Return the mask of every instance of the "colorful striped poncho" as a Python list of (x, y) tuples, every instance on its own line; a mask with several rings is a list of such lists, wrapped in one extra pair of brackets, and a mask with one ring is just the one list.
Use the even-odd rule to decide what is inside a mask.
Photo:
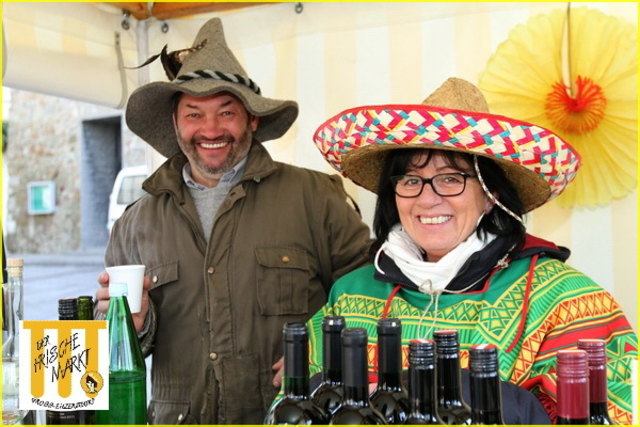
[[(439, 299), (436, 312), (430, 296), (374, 279), (374, 268), (371, 264), (354, 271), (338, 280), (333, 287), (325, 306), (308, 321), (310, 340), (310, 370), (312, 375), (322, 371), (322, 318), (327, 315), (340, 315), (346, 318), (347, 327), (363, 327), (369, 333), (369, 371), (376, 373), (377, 322), (387, 310), (386, 317), (398, 318), (402, 321), (403, 357), (404, 370), (409, 366), (406, 357), (409, 340), (416, 338), (432, 338), (432, 330), (455, 329), (459, 332), (462, 368), (468, 367), (468, 350), (472, 344), (488, 343), (496, 345), (500, 350), (500, 375), (502, 380), (509, 381), (532, 391), (539, 399), (553, 420), (555, 420), (556, 382), (555, 371), (557, 350), (575, 348), (579, 338), (598, 338), (607, 340), (609, 408), (610, 416), (621, 424), (631, 423), (631, 364), (637, 353), (637, 338), (620, 308), (611, 295), (587, 277), (559, 260), (544, 257), (539, 259), (526, 258), (514, 261), (506, 268), (497, 272), (481, 291), (458, 294), (442, 294)], [(531, 273), (529, 290), (526, 284)], [(532, 260), (536, 267), (530, 269)], [(524, 304), (526, 293), (528, 304)]]

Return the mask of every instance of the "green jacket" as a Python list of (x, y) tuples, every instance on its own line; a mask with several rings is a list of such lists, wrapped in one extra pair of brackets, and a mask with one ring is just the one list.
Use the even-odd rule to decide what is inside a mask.
[(354, 209), (346, 203), (346, 194), (339, 178), (273, 161), (263, 146), (255, 143), (249, 154), (243, 178), (229, 193), (217, 212), (208, 246), (205, 240), (196, 209), (182, 178), (182, 168), (187, 159), (180, 153), (167, 160), (143, 185), (148, 194), (130, 206), (114, 226), (106, 255), (106, 264), (146, 264), (146, 276), (152, 278), (150, 328), (142, 343), (144, 353), (153, 353), (152, 376), (152, 399), (149, 409), (149, 422), (153, 424), (193, 423), (198, 424), (261, 424), (268, 406), (278, 391), (273, 387), (271, 366), (282, 356), (282, 327), (286, 321), (305, 321), (324, 304), (329, 290), (336, 279), (366, 262), (370, 239), (369, 230)]

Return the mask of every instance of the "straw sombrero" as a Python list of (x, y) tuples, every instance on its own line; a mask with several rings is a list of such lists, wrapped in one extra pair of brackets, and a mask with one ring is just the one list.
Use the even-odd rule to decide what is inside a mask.
[(260, 117), (258, 128), (254, 133), (254, 140), (261, 142), (278, 138), (284, 134), (296, 119), (298, 112), (297, 102), (270, 99), (262, 96), (259, 88), (249, 77), (228, 47), (225, 41), (222, 24), (219, 18), (213, 18), (204, 24), (195, 39), (189, 55), (184, 59), (175, 79), (170, 82), (153, 82), (140, 87), (131, 94), (126, 109), (126, 121), (129, 128), (163, 155), (169, 157), (180, 151), (173, 125), (173, 96), (177, 91), (196, 96), (206, 96), (225, 91), (237, 96), (244, 104), (250, 114)]
[(490, 113), (486, 102), (480, 90), (472, 84), (459, 78), (450, 78), (420, 105), (392, 105), (366, 106), (349, 109), (329, 119), (318, 128), (314, 135), (314, 141), (327, 161), (337, 170), (357, 184), (373, 192), (377, 192), (378, 181), (386, 156), (390, 150), (401, 148), (426, 148), (459, 151), (491, 158), (499, 164), (515, 187), (523, 203), (524, 211), (528, 212), (560, 194), (575, 177), (581, 161), (579, 154), (566, 142), (551, 131), (529, 123)]

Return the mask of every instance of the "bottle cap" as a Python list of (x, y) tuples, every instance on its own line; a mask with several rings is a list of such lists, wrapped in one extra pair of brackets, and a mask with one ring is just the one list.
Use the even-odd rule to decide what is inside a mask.
[(322, 329), (325, 332), (339, 332), (345, 327), (346, 323), (344, 316), (326, 316), (323, 318)]
[(304, 341), (308, 340), (308, 332), (305, 324), (301, 322), (286, 322), (283, 328), (283, 337), (286, 342), (300, 341)]
[(61, 318), (73, 317), (77, 312), (77, 300), (74, 298), (63, 298), (58, 300), (58, 313)]
[(418, 365), (433, 364), (435, 361), (435, 344), (433, 340), (421, 339), (418, 339), (410, 341), (409, 346), (409, 363), (412, 365)]
[(343, 347), (352, 346), (366, 345), (367, 339), (367, 334), (366, 329), (362, 328), (345, 328), (341, 333), (341, 338)]
[(400, 319), (394, 318), (383, 318), (378, 321), (377, 331), (378, 329), (378, 335), (397, 335), (401, 334), (401, 323)]
[(599, 366), (603, 365), (607, 363), (606, 348), (606, 342), (601, 339), (578, 339), (578, 349), (586, 351), (588, 356), (588, 362), (590, 366)]
[(437, 354), (442, 354), (457, 355), (459, 350), (458, 336), (458, 332), (455, 330), (451, 330), (439, 330), (434, 332), (434, 338), (436, 345), (436, 350)]
[(8, 267), (23, 267), (24, 265), (24, 259), (22, 258), (8, 258), (6, 261), (7, 268)]
[(109, 288), (109, 296), (112, 297), (126, 296), (128, 291), (128, 287), (127, 283), (110, 283)]
[(587, 359), (587, 353), (583, 350), (559, 350), (557, 353), (557, 373), (558, 377), (573, 378), (573, 379), (584, 378), (588, 378), (589, 374), (589, 369)]
[(469, 363), (470, 373), (476, 373), (480, 374), (487, 373), (496, 373), (498, 369), (498, 358), (497, 347), (491, 344), (471, 345), (469, 352)]

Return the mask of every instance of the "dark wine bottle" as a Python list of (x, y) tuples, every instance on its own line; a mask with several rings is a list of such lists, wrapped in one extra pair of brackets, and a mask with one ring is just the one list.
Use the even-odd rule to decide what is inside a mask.
[(402, 357), (401, 338), (401, 323), (399, 319), (393, 318), (384, 318), (379, 320), (377, 328), (378, 336), (378, 383), (376, 388), (370, 396), (370, 401), (373, 407), (379, 411), (385, 418), (388, 424), (403, 424), (406, 420), (409, 409), (408, 392), (401, 384)]
[[(95, 424), (94, 411), (57, 411), (47, 410), (45, 413), (46, 425), (84, 425)], [(58, 300), (58, 320), (79, 320), (78, 315), (78, 307), (76, 298), (64, 298)]]
[(589, 424), (589, 370), (587, 358), (587, 353), (583, 350), (561, 350), (557, 352), (557, 425), (568, 425), (572, 424), (583, 425)]
[(440, 330), (434, 332), (434, 338), (436, 345), (436, 363), (438, 394), (438, 412), (445, 424), (454, 425), (469, 425), (471, 422), (471, 413), (470, 408), (466, 402), (462, 399), (461, 376), (461, 371), (459, 357), (459, 347), (457, 330)]
[(432, 425), (445, 424), (437, 412), (437, 395), (435, 365), (435, 346), (433, 340), (412, 340), (409, 345), (409, 394), (410, 410), (407, 418), (404, 424), (419, 425)]
[(610, 417), (608, 411), (607, 380), (607, 366), (606, 343), (603, 339), (580, 339), (578, 342), (578, 348), (587, 352), (587, 356), (589, 368), (589, 398), (590, 420), (589, 424), (594, 425), (617, 425)]
[[(77, 298), (77, 320), (94, 320), (93, 309), (93, 297), (84, 295)], [(84, 410), (82, 411), (84, 419), (83, 424), (95, 424), (95, 410)]]
[(270, 408), (265, 419), (265, 424), (277, 425), (299, 425), (326, 424), (329, 416), (311, 400), (309, 390), (308, 346), (309, 338), (307, 328), (303, 322), (289, 322), (284, 325), (283, 331), (284, 353), (284, 397)]
[(318, 386), (311, 394), (312, 400), (326, 412), (331, 415), (342, 401), (343, 394), (342, 371), (342, 359), (341, 332), (345, 326), (345, 319), (341, 316), (326, 316), (323, 320), (322, 326), (323, 334), (323, 366), (322, 381)]
[(110, 348), (109, 377), (109, 410), (96, 410), (96, 424), (123, 425), (138, 425), (147, 423), (146, 414), (146, 367), (129, 307), (126, 296), (127, 290), (127, 283), (110, 283), (109, 288), (110, 300), (106, 316), (109, 326), (109, 344)]
[(343, 353), (343, 400), (331, 417), (330, 424), (335, 425), (380, 425), (387, 424), (382, 414), (371, 406), (369, 399), (368, 384), (367, 343), (367, 331), (362, 328), (344, 328), (341, 334)]
[(502, 417), (502, 407), (497, 348), (493, 345), (485, 344), (480, 345), (475, 345), (470, 348), (470, 357), (469, 361), (471, 422), (475, 425), (505, 425), (504, 421)]

